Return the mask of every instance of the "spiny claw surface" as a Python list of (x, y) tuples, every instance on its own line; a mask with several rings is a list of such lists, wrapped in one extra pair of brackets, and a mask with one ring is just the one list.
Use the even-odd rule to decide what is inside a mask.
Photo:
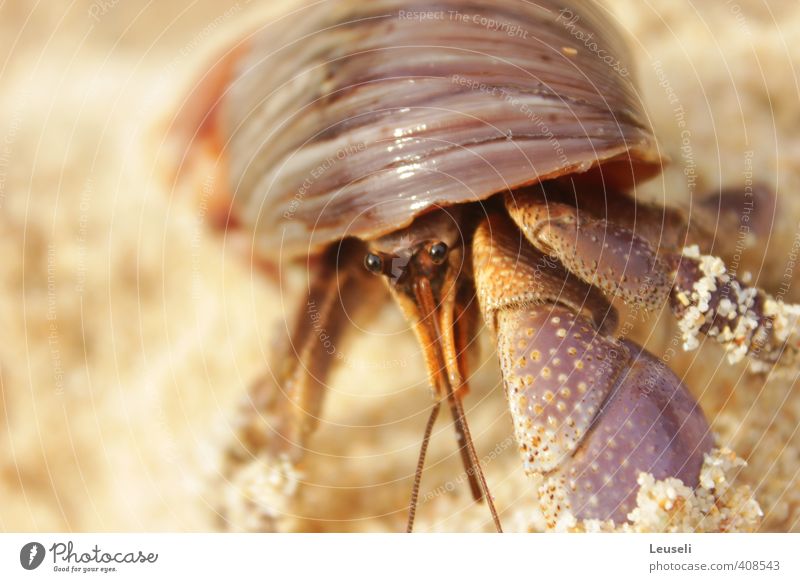
[(696, 486), (705, 453), (710, 452), (713, 446), (713, 437), (701, 409), (677, 378), (665, 365), (650, 354), (632, 343), (624, 342), (633, 356), (628, 370), (600, 411), (594, 429), (575, 456), (567, 474), (567, 484), (572, 493), (573, 510), (579, 517), (605, 520), (612, 517), (617, 523), (625, 520), (628, 513), (635, 507), (639, 473), (648, 473), (659, 479), (675, 477), (692, 487)]
[(625, 521), (627, 514), (635, 505), (639, 474), (646, 471), (657, 478), (676, 477), (691, 486), (696, 485), (704, 453), (711, 450), (713, 440), (702, 412), (676, 376), (663, 364), (637, 345), (598, 334), (588, 319), (560, 306), (525, 306), (517, 309), (507, 309), (497, 314), (498, 351), (516, 433), (527, 472), (554, 476), (562, 481), (573, 512), (577, 518)]
[(526, 470), (545, 473), (556, 469), (573, 454), (590, 429), (617, 376), (623, 371), (626, 359), (623, 347), (598, 337), (593, 328), (586, 324), (575, 325), (574, 317), (566, 309), (541, 307), (530, 311), (500, 311), (497, 322), (498, 350), (516, 435), (522, 451)]
[(530, 198), (521, 197), (505, 203), (509, 213), (531, 243), (543, 250), (555, 254), (560, 262), (574, 275), (597, 287), (610, 296), (618, 296), (626, 302), (635, 303), (650, 311), (658, 310), (666, 301), (671, 287), (667, 278), (668, 271), (652, 248), (648, 241), (627, 229), (579, 211), (573, 206)]

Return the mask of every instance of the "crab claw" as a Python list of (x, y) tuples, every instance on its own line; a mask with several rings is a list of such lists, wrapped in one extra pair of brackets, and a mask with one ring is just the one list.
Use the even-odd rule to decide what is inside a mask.
[(516, 435), (527, 471), (554, 477), (564, 485), (574, 515), (579, 518), (623, 521), (635, 505), (639, 473), (650, 473), (657, 479), (675, 477), (692, 486), (696, 485), (705, 453), (713, 447), (713, 439), (701, 410), (682, 383), (668, 367), (636, 344), (598, 335), (589, 320), (561, 306), (539, 306), (532, 309), (508, 310), (498, 314), (497, 347)]
[[(675, 374), (663, 363), (633, 342), (618, 340), (575, 306), (577, 298), (591, 295), (592, 289), (554, 264), (550, 269), (535, 259), (538, 252), (502, 236), (489, 236), (500, 228), (489, 229), (488, 222), (477, 230), (474, 246), (477, 291), (486, 317), (496, 336), (497, 350), (516, 436), (528, 475), (542, 475), (559, 483), (576, 518), (610, 520), (621, 523), (635, 506), (639, 474), (645, 471), (658, 479), (675, 477), (692, 486), (697, 484), (704, 453), (711, 450), (714, 441), (702, 411)], [(513, 282), (527, 279), (516, 270), (529, 271), (536, 264), (537, 300), (523, 299), (530, 286), (515, 287)], [(563, 297), (571, 297), (570, 305), (560, 302)]]

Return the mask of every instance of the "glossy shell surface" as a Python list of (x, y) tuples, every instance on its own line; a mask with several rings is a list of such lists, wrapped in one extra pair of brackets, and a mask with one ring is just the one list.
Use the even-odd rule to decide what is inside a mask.
[(366, 240), (399, 229), (433, 207), (484, 200), (494, 194), (564, 174), (604, 168), (603, 179), (618, 187), (659, 171), (660, 158), (639, 99), (623, 36), (594, 3), (509, 0), (374, 1), (356, 2), (331, 0), (300, 10), (255, 30), (223, 56), (185, 106), (199, 127), (189, 149), (201, 149), (212, 140), (219, 155), (236, 222), (253, 231), (257, 250), (267, 256), (301, 256), (317, 252), (327, 244), (350, 235)]

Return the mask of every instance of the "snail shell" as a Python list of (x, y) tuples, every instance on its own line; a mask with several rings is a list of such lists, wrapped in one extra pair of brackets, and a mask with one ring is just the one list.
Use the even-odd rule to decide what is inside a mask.
[[(596, 6), (589, 2), (544, 0), (535, 3), (516, 0), (380, 0), (365, 2), (335, 0), (293, 13), (254, 32), (220, 59), (184, 106), (178, 129), (191, 137), (189, 158), (214, 150), (236, 222), (253, 231), (256, 248), (265, 257), (308, 255), (346, 236), (370, 239), (401, 228), (432, 207), (484, 200), (496, 193), (561, 175), (596, 170), (602, 163), (604, 183), (619, 188), (660, 171), (660, 159), (639, 100), (621, 36)], [(592, 51), (580, 39), (590, 34)]]

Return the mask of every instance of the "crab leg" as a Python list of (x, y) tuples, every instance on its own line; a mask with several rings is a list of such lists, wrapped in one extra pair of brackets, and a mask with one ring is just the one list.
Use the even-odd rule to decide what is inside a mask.
[[(649, 472), (658, 478), (677, 477), (690, 485), (696, 484), (704, 453), (711, 449), (712, 438), (702, 412), (676, 376), (669, 369), (633, 342), (616, 340), (608, 330), (598, 329), (577, 300), (597, 292), (556, 265), (544, 266), (541, 253), (528, 246), (505, 216), (494, 216), (478, 228), (473, 245), (476, 288), (486, 321), (496, 335), (498, 354), (515, 432), (527, 473), (544, 475), (546, 487), (560, 487), (575, 516), (587, 519), (613, 519), (620, 523), (635, 505), (639, 472)], [(557, 527), (557, 516), (548, 516), (549, 527)], [(596, 310), (602, 300), (593, 299)]]
[[(243, 500), (246, 518), (258, 517), (257, 529), (280, 529), (279, 520), (288, 517), (297, 494), (298, 479), (307, 442), (317, 425), (323, 401), (328, 374), (336, 360), (337, 341), (347, 323), (348, 304), (363, 292), (364, 277), (356, 255), (337, 245), (325, 252), (309, 283), (308, 293), (287, 334), (272, 355), (269, 371), (253, 384), (239, 411), (235, 436), (226, 452), (223, 475), (241, 490), (235, 494), (243, 497), (228, 504), (233, 509), (223, 512), (226, 519)], [(259, 487), (249, 487), (248, 480), (259, 482)], [(273, 476), (264, 480), (265, 473)]]
[(750, 243), (738, 236), (718, 236), (719, 233), (746, 232), (759, 236), (769, 234), (776, 207), (776, 197), (773, 191), (764, 184), (756, 183), (748, 189), (729, 188), (701, 195), (691, 208), (691, 222), (688, 212), (682, 209), (638, 200), (631, 194), (621, 191), (598, 192), (597, 184), (577, 175), (566, 179), (547, 182), (516, 191), (511, 198), (544, 197), (549, 203), (560, 202), (579, 209), (597, 218), (605, 218), (645, 239), (662, 252), (669, 251), (678, 252), (686, 246), (697, 245), (703, 252), (715, 254), (724, 258), (734, 256)]
[(778, 363), (782, 366), (793, 366), (800, 357), (800, 305), (785, 304), (756, 287), (749, 286), (729, 272), (722, 260), (714, 256), (701, 254), (696, 244), (679, 251), (665, 250), (656, 252), (648, 240), (626, 228), (593, 216), (570, 205), (531, 195), (506, 196), (506, 209), (531, 243), (541, 250), (552, 254), (573, 274), (612, 297), (616, 297), (652, 312), (668, 301), (684, 334), (684, 349), (696, 349), (698, 332), (712, 337), (727, 350), (729, 361), (736, 362), (747, 356), (760, 363)]
[(713, 338), (725, 348), (729, 362), (734, 363), (747, 356), (752, 359), (752, 368), (758, 371), (768, 369), (767, 364), (777, 364), (782, 370), (793, 369), (800, 359), (800, 305), (787, 303), (776, 299), (759, 288), (747, 285), (728, 272), (722, 260), (717, 257), (700, 254), (699, 249), (694, 246), (685, 248), (681, 255), (674, 254), (666, 258), (673, 277), (670, 306), (678, 318), (684, 336), (684, 349), (693, 349), (698, 346), (697, 335), (701, 333)]
[[(689, 244), (697, 244), (702, 248), (709, 248), (714, 239), (713, 233), (703, 226), (699, 220), (689, 221), (686, 213), (683, 209), (650, 203), (637, 200), (627, 193), (614, 190), (591, 196), (580, 195), (585, 192), (597, 193), (597, 183), (586, 183), (579, 175), (568, 179), (548, 182), (517, 191), (507, 198), (507, 203), (513, 205), (516, 198), (543, 197), (550, 203), (557, 202), (578, 208), (596, 217), (613, 219), (614, 223), (632, 231), (655, 244), (660, 248), (677, 251)], [(708, 213), (704, 207), (700, 209), (694, 209), (693, 213)], [(725, 218), (730, 218), (726, 212)]]

